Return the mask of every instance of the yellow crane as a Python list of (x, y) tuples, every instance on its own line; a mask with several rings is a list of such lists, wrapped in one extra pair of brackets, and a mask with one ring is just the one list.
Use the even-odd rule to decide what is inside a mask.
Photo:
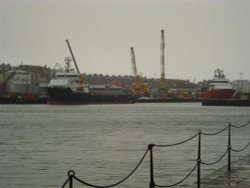
[(144, 96), (149, 96), (149, 91), (148, 84), (147, 84), (142, 81), (137, 73), (136, 61), (135, 60), (135, 55), (133, 47), (130, 48), (131, 55), (131, 59), (133, 75), (134, 75), (134, 81), (129, 89), (129, 93), (133, 95)]

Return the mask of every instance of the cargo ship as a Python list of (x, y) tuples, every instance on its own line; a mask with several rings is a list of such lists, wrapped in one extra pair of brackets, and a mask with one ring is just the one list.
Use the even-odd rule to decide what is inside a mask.
[(46, 88), (47, 94), (48, 92), (49, 98), (46, 104), (109, 104), (130, 103), (134, 103), (136, 99), (134, 96), (128, 94), (127, 89), (118, 86), (110, 85), (101, 85), (83, 84), (83, 79), (81, 74), (70, 67), (70, 61), (73, 60), (69, 57), (64, 59), (66, 64), (65, 68), (62, 72), (58, 72), (55, 74), (55, 78), (51, 80), (49, 84)]
[[(130, 103), (134, 103), (136, 99), (134, 96), (128, 94), (128, 91), (124, 88), (118, 86), (110, 85), (101, 85), (83, 84), (83, 76), (80, 72), (77, 64), (72, 50), (70, 44), (68, 40), (66, 40), (69, 50), (72, 56), (65, 58), (65, 68), (62, 72), (58, 72), (55, 74), (55, 78), (51, 80), (46, 90), (49, 96), (47, 104), (107, 104)], [(75, 67), (76, 71), (74, 71), (74, 68), (71, 68), (71, 61), (73, 60)]]
[(236, 90), (234, 89), (233, 88), (232, 84), (230, 83), (228, 79), (226, 79), (223, 70), (217, 69), (216, 69), (214, 73), (214, 77), (213, 80), (209, 81), (208, 85), (204, 90), (204, 91), (196, 94), (197, 98), (203, 98), (207, 99), (212, 98), (216, 98), (220, 99), (221, 98), (225, 99), (226, 98), (231, 98), (236, 94)]

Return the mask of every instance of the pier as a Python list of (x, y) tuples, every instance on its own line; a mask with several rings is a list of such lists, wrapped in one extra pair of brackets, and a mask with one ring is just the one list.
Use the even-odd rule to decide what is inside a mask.
[(250, 106), (250, 100), (246, 99), (248, 100), (231, 99), (206, 99), (208, 100), (203, 100), (202, 103), (203, 106), (239, 106), (246, 107)]
[(193, 102), (200, 102), (204, 101), (204, 99), (196, 98), (141, 98), (137, 100), (136, 99), (136, 103), (178, 103)]
[[(203, 187), (219, 187), (217, 188), (229, 187), (233, 188), (238, 187), (250, 187), (249, 169), (250, 165), (250, 154), (241, 159), (237, 161), (233, 162), (232, 155), (233, 152), (237, 153), (241, 152), (245, 150), (249, 147), (250, 143), (250, 137), (248, 143), (242, 143), (243, 147), (239, 148), (235, 147), (233, 142), (231, 138), (234, 129), (240, 129), (250, 125), (250, 120), (246, 124), (240, 125), (229, 124), (221, 130), (217, 130), (213, 132), (203, 132), (202, 130), (198, 130), (198, 133), (188, 138), (177, 143), (171, 144), (148, 144), (147, 148), (139, 161), (132, 171), (125, 177), (119, 181), (115, 183), (108, 185), (96, 185), (93, 183), (88, 182), (77, 176), (77, 173), (73, 170), (69, 170), (67, 174), (68, 176), (66, 180), (63, 184), (61, 188), (67, 188), (65, 187), (73, 188), (74, 182), (82, 183), (81, 184), (86, 187), (102, 188), (115, 187), (121, 184), (130, 178), (134, 173), (141, 165), (145, 158), (149, 155), (149, 175), (148, 180), (149, 184), (149, 188), (162, 187), (175, 187), (180, 185), (191, 176), (196, 176), (195, 186), (198, 188)], [(166, 184), (162, 185), (157, 182), (156, 183), (154, 169), (155, 171), (154, 161), (155, 163), (154, 154), (154, 148), (163, 149), (180, 145), (195, 139), (197, 139), (197, 158), (190, 161), (194, 161), (193, 167), (190, 170), (183, 178), (176, 182), (172, 184)], [(228, 141), (224, 151), (222, 151), (223, 154), (214, 161), (207, 161), (203, 159), (202, 150), (202, 137), (218, 135), (223, 132), (227, 132)], [(227, 158), (227, 165), (222, 167), (210, 175), (203, 177), (201, 176), (202, 172), (202, 166), (211, 166), (216, 164), (220, 162), (223, 158)]]

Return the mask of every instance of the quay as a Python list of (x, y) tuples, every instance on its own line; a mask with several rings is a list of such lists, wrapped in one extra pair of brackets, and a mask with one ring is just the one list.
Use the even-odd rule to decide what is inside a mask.
[(204, 99), (196, 98), (163, 98), (165, 99), (157, 98), (140, 98), (136, 100), (136, 103), (178, 103), (193, 102), (202, 102), (203, 100)]
[(250, 188), (250, 155), (246, 155), (248, 156), (243, 157), (236, 161), (232, 162), (232, 169), (229, 173), (227, 170), (227, 166), (224, 166), (213, 173), (207, 176), (202, 179), (202, 187), (205, 188)]
[(245, 107), (250, 106), (250, 100), (246, 100), (230, 99), (208, 99), (203, 101), (202, 100), (202, 105), (205, 106), (247, 106)]

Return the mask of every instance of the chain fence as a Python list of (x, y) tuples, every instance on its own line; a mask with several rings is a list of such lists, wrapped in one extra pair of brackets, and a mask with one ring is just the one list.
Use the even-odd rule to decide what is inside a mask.
[[(219, 163), (227, 154), (228, 156), (228, 171), (231, 171), (231, 151), (236, 152), (241, 152), (245, 150), (249, 147), (250, 143), (250, 139), (249, 137), (249, 142), (244, 147), (240, 149), (236, 149), (232, 147), (231, 140), (231, 129), (234, 128), (238, 129), (243, 128), (250, 124), (250, 121), (242, 125), (235, 125), (229, 124), (224, 128), (218, 131), (211, 133), (201, 132), (203, 131), (199, 130), (198, 133), (185, 140), (172, 144), (161, 145), (157, 144), (149, 144), (145, 152), (139, 162), (129, 174), (121, 180), (117, 182), (110, 185), (97, 185), (90, 183), (87, 182), (77, 177), (75, 171), (71, 170), (69, 170), (67, 174), (68, 176), (66, 180), (60, 188), (64, 188), (68, 185), (69, 188), (73, 188), (73, 180), (77, 181), (86, 186), (96, 188), (109, 188), (117, 186), (121, 184), (131, 177), (134, 173), (141, 165), (144, 160), (148, 154), (149, 152), (150, 156), (150, 173), (149, 188), (160, 187), (174, 187), (182, 183), (191, 176), (191, 175), (197, 168), (197, 187), (200, 188), (201, 184), (201, 165), (213, 165)], [(153, 148), (156, 147), (163, 148), (172, 147), (183, 144), (192, 140), (196, 138), (197, 136), (198, 138), (198, 150), (196, 162), (193, 168), (189, 171), (185, 177), (184, 177), (179, 181), (171, 185), (160, 185), (156, 183), (155, 184), (154, 175), (154, 169)], [(213, 162), (207, 162), (202, 160), (201, 153), (201, 146), (202, 136), (212, 136), (217, 135), (225, 131), (228, 130), (228, 143), (226, 151), (216, 160)]]

